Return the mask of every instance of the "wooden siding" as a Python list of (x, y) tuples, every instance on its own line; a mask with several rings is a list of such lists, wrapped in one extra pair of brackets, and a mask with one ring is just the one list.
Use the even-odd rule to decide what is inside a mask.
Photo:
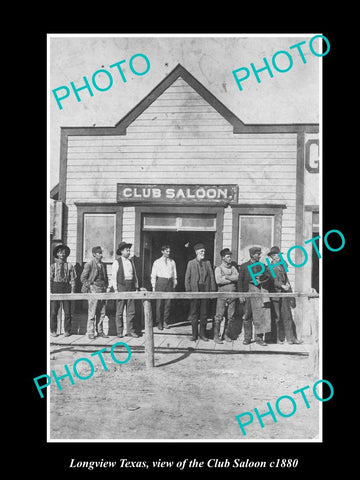
[(223, 223), (223, 247), (226, 248), (232, 248), (232, 211), (231, 207), (227, 207), (224, 212)]
[[(89, 136), (69, 135), (67, 150), (66, 202), (68, 209), (67, 241), (75, 257), (76, 243), (76, 208), (73, 202), (116, 202), (116, 183), (237, 183), (239, 187), (239, 203), (254, 204), (283, 204), (287, 206), (283, 214), (282, 248), (286, 250), (295, 244), (297, 133), (248, 133), (234, 134), (232, 125), (183, 80), (179, 78), (127, 127), (126, 135)], [(133, 242), (135, 216), (133, 207), (125, 207), (123, 219), (123, 235), (125, 240)], [(224, 245), (231, 247), (231, 208), (226, 208), (224, 218)]]

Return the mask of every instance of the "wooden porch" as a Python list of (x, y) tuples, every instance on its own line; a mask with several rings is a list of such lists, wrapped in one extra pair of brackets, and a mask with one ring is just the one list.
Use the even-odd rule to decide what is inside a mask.
[[(195, 342), (191, 341), (191, 327), (189, 322), (171, 323), (169, 329), (159, 330), (153, 323), (151, 301), (160, 298), (184, 299), (199, 298), (213, 299), (222, 297), (236, 299), (236, 298), (258, 296), (258, 293), (222, 292), (173, 292), (169, 293), (161, 292), (149, 292), (145, 290), (138, 292), (131, 292), (88, 294), (51, 294), (49, 299), (64, 300), (86, 300), (92, 297), (105, 300), (114, 300), (122, 298), (133, 298), (142, 302), (144, 317), (144, 328), (139, 338), (127, 336), (120, 338), (115, 335), (114, 326), (114, 319), (109, 319), (108, 331), (108, 338), (101, 337), (89, 339), (86, 333), (87, 311), (75, 313), (70, 336), (60, 335), (56, 337), (50, 337), (50, 343), (51, 351), (60, 346), (66, 346), (70, 349), (94, 347), (94, 351), (119, 342), (124, 342), (135, 352), (145, 352), (145, 362), (147, 367), (154, 368), (154, 352), (169, 351), (208, 353), (256, 353), (312, 355), (318, 351), (318, 294), (301, 292), (285, 293), (269, 293), (261, 294), (262, 298), (291, 296), (299, 299), (302, 297), (315, 302), (312, 317), (313, 330), (311, 335), (301, 339), (305, 341), (301, 345), (284, 343), (283, 344), (269, 343), (266, 347), (253, 342), (248, 345), (243, 345), (243, 332), (241, 332), (236, 340), (219, 344), (212, 339), (212, 322), (208, 320), (207, 327), (208, 342), (199, 339)], [(224, 324), (223, 320), (220, 334), (223, 334)]]
[[(169, 329), (165, 329), (161, 331), (156, 327), (153, 328), (154, 346), (155, 353), (167, 350), (172, 350), (182, 352), (187, 351), (191, 349), (199, 353), (258, 353), (287, 354), (308, 355), (310, 351), (312, 343), (311, 337), (304, 337), (304, 344), (296, 345), (268, 343), (268, 346), (261, 346), (254, 342), (248, 345), (243, 345), (243, 332), (241, 332), (238, 338), (230, 342), (224, 340), (222, 344), (218, 344), (213, 340), (211, 330), (212, 324), (210, 320), (207, 325), (207, 331), (208, 343), (200, 339), (196, 341), (190, 341), (191, 333), (191, 327), (190, 323), (177, 323), (171, 324)], [(86, 334), (80, 334), (76, 332), (67, 337), (62, 334), (56, 337), (50, 337), (50, 342), (51, 350), (59, 346), (67, 346), (73, 350), (84, 347), (94, 347), (94, 350), (109, 346), (109, 347), (118, 342), (124, 342), (135, 352), (140, 352), (145, 350), (146, 337), (143, 330), (142, 336), (138, 338), (134, 338), (130, 336), (118, 337), (114, 334), (110, 334), (108, 338), (99, 337), (94, 339), (89, 339)], [(75, 315), (77, 325), (86, 323), (86, 313)], [(224, 322), (222, 322), (221, 334), (223, 332)]]

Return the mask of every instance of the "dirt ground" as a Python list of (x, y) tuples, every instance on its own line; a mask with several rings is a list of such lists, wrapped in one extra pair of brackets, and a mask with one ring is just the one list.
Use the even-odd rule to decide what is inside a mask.
[[(225, 440), (280, 439), (316, 439), (319, 434), (319, 409), (322, 405), (312, 394), (312, 386), (318, 378), (309, 376), (310, 365), (308, 357), (299, 355), (271, 354), (199, 353), (192, 351), (155, 353), (155, 368), (150, 371), (145, 369), (145, 357), (143, 352), (133, 352), (130, 360), (123, 365), (115, 364), (110, 355), (110, 347), (104, 356), (108, 370), (104, 370), (99, 358), (89, 356), (97, 349), (86, 347), (76, 350), (58, 346), (51, 350), (51, 368), (59, 375), (63, 374), (65, 363), (71, 368), (75, 361), (82, 357), (91, 358), (95, 368), (93, 376), (85, 381), (74, 377), (74, 386), (67, 378), (61, 381), (62, 390), (57, 389), (55, 382), (47, 389), (50, 394), (50, 440), (69, 439), (75, 440), (96, 439), (122, 440), (131, 439)], [(286, 418), (276, 414), (277, 423), (268, 415), (263, 418), (264, 428), (257, 421), (254, 412), (254, 406), (263, 414), (267, 409), (266, 402), (270, 402), (274, 409), (276, 400), (283, 395), (290, 395), (296, 400), (297, 410), (291, 417)], [(248, 411), (254, 414), (254, 422), (246, 428), (247, 435), (243, 436), (235, 416)], [(309, 385), (307, 396), (311, 408), (306, 407), (301, 395), (291, 392)], [(79, 362), (77, 370), (84, 377), (91, 371), (85, 362)], [(292, 411), (289, 401), (284, 400), (280, 407), (284, 414)], [(116, 353), (116, 357), (121, 361), (121, 354)], [(123, 360), (128, 356), (124, 351)]]

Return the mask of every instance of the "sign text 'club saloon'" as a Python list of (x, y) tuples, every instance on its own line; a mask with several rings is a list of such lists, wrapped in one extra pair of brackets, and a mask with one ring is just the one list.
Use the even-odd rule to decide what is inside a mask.
[(237, 203), (237, 185), (208, 185), (152, 184), (123, 184), (117, 183), (117, 201), (120, 202), (183, 202), (214, 202)]

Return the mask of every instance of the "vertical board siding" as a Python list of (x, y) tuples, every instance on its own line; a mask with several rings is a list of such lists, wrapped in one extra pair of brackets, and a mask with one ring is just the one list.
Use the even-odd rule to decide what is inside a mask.
[[(132, 244), (134, 247), (135, 237), (135, 208), (133, 207), (125, 207), (123, 210), (123, 221), (122, 240)], [(133, 252), (133, 248), (132, 246), (132, 250)]]
[[(126, 135), (112, 136), (68, 136), (67, 160), (66, 199), (69, 215), (67, 231), (67, 240), (71, 250), (71, 261), (76, 258), (76, 208), (73, 202), (116, 202), (116, 183), (236, 183), (239, 187), (239, 203), (252, 204), (283, 204), (287, 206), (283, 215), (282, 249), (286, 250), (295, 244), (295, 228), (297, 136), (292, 133), (248, 133), (234, 134), (232, 125), (180, 77), (128, 126)], [(125, 207), (123, 218), (123, 239), (134, 244), (135, 207)], [(224, 246), (231, 246), (232, 214), (229, 206), (224, 213), (223, 236)]]
[(227, 207), (224, 212), (223, 223), (223, 247), (226, 248), (232, 248), (232, 211), (231, 207)]

